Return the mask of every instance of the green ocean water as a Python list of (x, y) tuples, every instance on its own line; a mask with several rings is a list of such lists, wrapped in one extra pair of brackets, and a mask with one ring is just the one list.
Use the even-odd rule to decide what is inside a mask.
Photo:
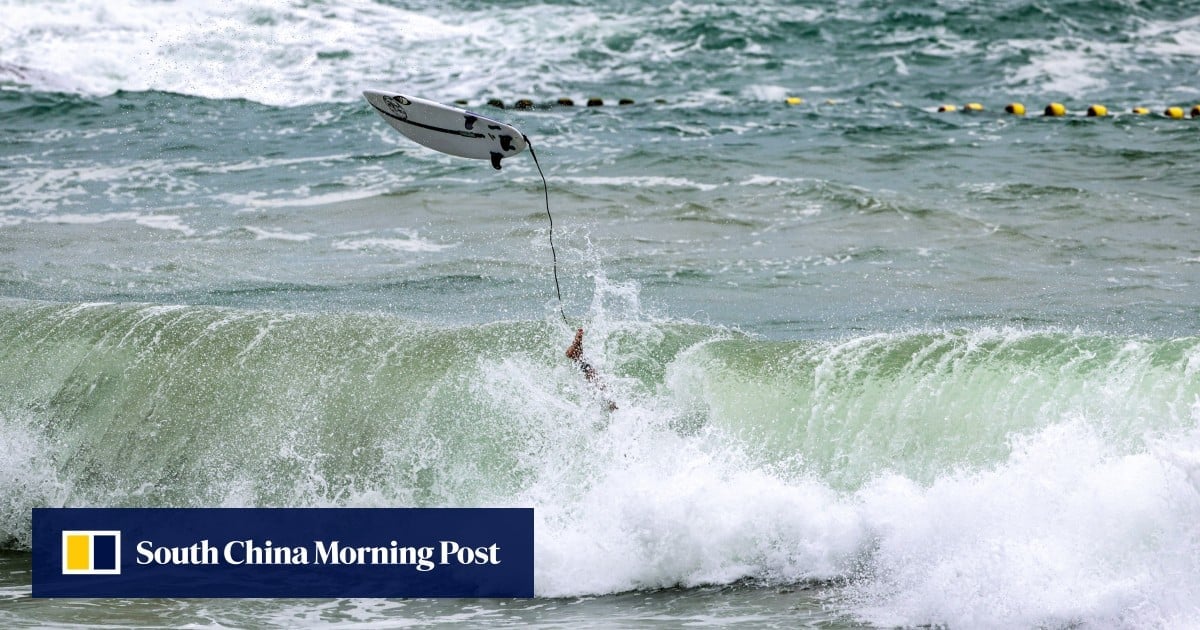
[[(1200, 3), (907, 2), (899, 3), (236, 2), (219, 4), (100, 0), (81, 3), (0, 3), (0, 349), (0, 620), (5, 626), (684, 626), (1193, 627), (1200, 618), (1200, 339), (1197, 124)], [(329, 600), (325, 601), (29, 600), (30, 519), (33, 506), (534, 506), (537, 516), (537, 599), (526, 601)], [(518, 126), (534, 143), (548, 181), (566, 323), (558, 315), (541, 178), (525, 155), (504, 161), (504, 169), (428, 151), (393, 132), (358, 95), (369, 87), (453, 102)], [(578, 324), (608, 389), (600, 396), (561, 355)], [(534, 100), (533, 111), (489, 107), (489, 98)], [(939, 105), (982, 102), (982, 113), (938, 113)], [(1061, 119), (1038, 115), (1052, 100), (1068, 107)], [(605, 107), (550, 106), (597, 96)], [(1090, 104), (1106, 104), (1112, 116), (1085, 117)], [(1008, 102), (1025, 103), (1027, 116), (1005, 114)]]

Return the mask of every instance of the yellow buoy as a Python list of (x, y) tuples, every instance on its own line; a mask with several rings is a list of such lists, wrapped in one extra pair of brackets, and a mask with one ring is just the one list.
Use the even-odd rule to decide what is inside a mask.
[(557, 101), (558, 106), (570, 107), (574, 106), (574, 100), (568, 97), (560, 97)]
[(1060, 117), (1065, 115), (1066, 111), (1065, 106), (1060, 103), (1053, 102), (1047, 105), (1044, 111), (1044, 116)]
[(965, 104), (963, 108), (964, 112), (980, 112), (984, 110), (983, 105), (977, 102), (972, 102)]
[(788, 97), (785, 99), (785, 103), (790, 106), (800, 105), (804, 103), (803, 99), (799, 97)]
[(589, 107), (594, 107), (603, 106), (604, 104), (603, 100), (598, 97), (590, 97), (587, 101), (586, 105)]
[(1200, 105), (1195, 105), (1190, 111), (1190, 117), (1195, 118), (1200, 117)]
[(1181, 119), (1185, 116), (1182, 107), (1169, 107), (1164, 111), (1164, 115), (1170, 118), (1175, 119)]
[(1015, 102), (1009, 104), (1005, 107), (1005, 111), (1010, 114), (1018, 116), (1023, 116), (1026, 112), (1026, 107), (1021, 103)]
[(1104, 105), (1100, 105), (1096, 104), (1098, 105), (1093, 105), (1088, 108), (1087, 113), (1087, 117), (1104, 117), (1108, 115), (1108, 110)]
[(1131, 113), (1137, 115), (1145, 115), (1149, 113), (1148, 108), (1140, 106), (1132, 107)]
[(952, 112), (957, 111), (957, 106), (950, 104), (946, 104), (939, 107), (937, 111), (940, 112)]

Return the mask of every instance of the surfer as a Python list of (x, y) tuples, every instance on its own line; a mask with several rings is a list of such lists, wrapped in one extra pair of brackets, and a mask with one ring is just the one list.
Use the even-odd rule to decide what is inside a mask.
[[(583, 359), (583, 344), (584, 328), (578, 328), (573, 341), (566, 351), (566, 356), (578, 364), (587, 381), (594, 384), (602, 392), (605, 388), (603, 383), (599, 381), (597, 373), (595, 369), (590, 363)], [(605, 400), (609, 411), (615, 411), (617, 408), (616, 404), (610, 400)]]

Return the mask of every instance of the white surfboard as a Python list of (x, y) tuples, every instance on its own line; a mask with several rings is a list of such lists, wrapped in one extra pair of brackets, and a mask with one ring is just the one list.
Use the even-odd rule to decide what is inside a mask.
[(395, 129), (413, 141), (435, 150), (461, 157), (490, 160), (494, 168), (500, 169), (500, 160), (520, 153), (527, 145), (524, 135), (514, 127), (469, 111), (423, 99), (385, 91), (367, 90), (362, 93), (370, 105)]

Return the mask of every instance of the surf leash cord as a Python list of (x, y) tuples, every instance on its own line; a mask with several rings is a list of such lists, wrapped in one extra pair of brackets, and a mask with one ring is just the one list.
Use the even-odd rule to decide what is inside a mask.
[(548, 185), (532, 144), (528, 136), (523, 134), (525, 140), (536, 167), (543, 183), (543, 189), (545, 200), (545, 207), (547, 216), (549, 220), (549, 239), (552, 255), (554, 279), (560, 314), (564, 322), (569, 326), (570, 325), (565, 314), (559, 281), (557, 267), (557, 256), (553, 238), (553, 219), (550, 210), (548, 192)]

